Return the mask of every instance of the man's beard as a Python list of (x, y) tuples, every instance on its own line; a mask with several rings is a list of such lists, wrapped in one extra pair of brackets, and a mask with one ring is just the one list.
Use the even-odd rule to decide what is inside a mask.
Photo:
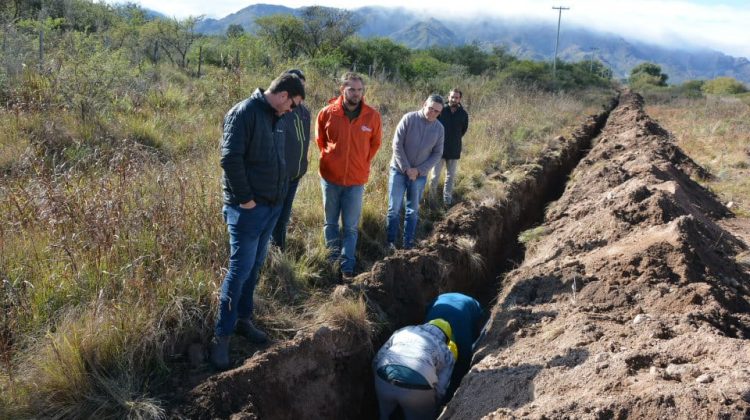
[(356, 103), (355, 101), (351, 99), (345, 98), (345, 101), (347, 105), (351, 107), (355, 107), (358, 106), (361, 100), (361, 99), (356, 100)]

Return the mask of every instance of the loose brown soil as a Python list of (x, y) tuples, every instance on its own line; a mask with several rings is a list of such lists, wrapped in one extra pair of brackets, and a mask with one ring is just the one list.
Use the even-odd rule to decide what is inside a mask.
[(645, 114), (641, 97), (627, 93), (611, 116), (599, 141), (575, 171), (562, 197), (548, 209), (541, 237), (528, 248), (524, 264), (504, 278), (502, 290), (491, 316), (489, 327), (475, 354), (474, 365), (441, 418), (750, 418), (750, 268), (742, 262), (748, 246), (731, 230), (745, 236), (746, 221), (726, 220), (731, 214), (714, 196), (690, 178), (707, 175), (675, 146), (668, 133)]

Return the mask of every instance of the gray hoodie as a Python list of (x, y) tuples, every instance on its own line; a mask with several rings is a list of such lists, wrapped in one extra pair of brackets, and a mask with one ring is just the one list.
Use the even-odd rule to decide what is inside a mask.
[(444, 126), (438, 121), (429, 122), (424, 116), (421, 110), (405, 114), (399, 122), (393, 137), (393, 155), (390, 165), (404, 174), (408, 168), (417, 168), (420, 176), (426, 176), (429, 172), (442, 157), (444, 140)]

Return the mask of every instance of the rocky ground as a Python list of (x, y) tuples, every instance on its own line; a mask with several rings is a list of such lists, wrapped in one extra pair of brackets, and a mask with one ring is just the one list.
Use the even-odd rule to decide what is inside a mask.
[(593, 149), (574, 172), (562, 197), (549, 208), (537, 238), (529, 243), (524, 263), (505, 277), (486, 332), (475, 355), (474, 365), (441, 418), (494, 418), (750, 418), (750, 269), (746, 260), (747, 221), (737, 221), (714, 196), (691, 179), (708, 175), (677, 148), (668, 133), (645, 114), (641, 97), (629, 93), (622, 98)]

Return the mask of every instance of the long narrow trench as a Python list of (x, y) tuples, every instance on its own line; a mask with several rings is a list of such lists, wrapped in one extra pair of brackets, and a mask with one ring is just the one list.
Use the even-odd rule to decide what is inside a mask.
[(192, 390), (174, 417), (203, 418), (251, 418), (274, 419), (323, 418), (331, 419), (377, 418), (377, 411), (370, 364), (374, 353), (393, 331), (406, 325), (422, 323), (427, 305), (440, 293), (459, 292), (476, 297), (487, 309), (497, 294), (499, 279), (503, 273), (517, 265), (524, 252), (517, 241), (519, 232), (541, 222), (546, 204), (560, 197), (570, 173), (584, 156), (606, 123), (609, 114), (619, 103), (615, 97), (599, 114), (590, 116), (568, 139), (558, 138), (536, 162), (515, 169), (513, 180), (509, 182), (501, 173), (488, 176), (503, 182), (504, 199), (486, 200), (480, 203), (463, 203), (453, 208), (444, 221), (437, 225), (431, 237), (421, 248), (397, 253), (376, 264), (371, 271), (358, 276), (354, 286), (368, 303), (370, 313), (382, 327), (375, 337), (348, 325), (324, 326), (312, 333), (301, 333), (292, 340), (251, 358), (241, 367), (215, 376)]
[[(536, 181), (534, 191), (530, 194), (532, 198), (529, 203), (525, 205), (515, 223), (512, 219), (508, 221), (507, 231), (499, 255), (493, 260), (487, 272), (484, 282), (477, 285), (473, 292), (466, 291), (479, 301), (484, 309), (485, 322), (489, 316), (489, 309), (494, 305), (502, 285), (502, 280), (508, 272), (521, 265), (525, 255), (525, 246), (519, 242), (519, 234), (523, 231), (534, 227), (543, 222), (545, 210), (549, 204), (559, 199), (565, 190), (569, 176), (590, 150), (594, 141), (606, 124), (609, 114), (619, 103), (618, 98), (614, 98), (602, 113), (589, 118), (576, 133), (577, 146), (567, 150), (568, 156), (561, 158), (566, 152), (559, 153), (560, 160), (547, 160), (550, 155), (557, 156), (558, 149), (547, 149), (547, 154), (540, 160), (547, 163), (540, 166), (533, 164), (529, 166), (532, 172), (541, 168), (541, 174), (531, 177)], [(445, 290), (440, 293), (450, 292), (454, 290)], [(446, 405), (450, 404), (449, 400)]]

